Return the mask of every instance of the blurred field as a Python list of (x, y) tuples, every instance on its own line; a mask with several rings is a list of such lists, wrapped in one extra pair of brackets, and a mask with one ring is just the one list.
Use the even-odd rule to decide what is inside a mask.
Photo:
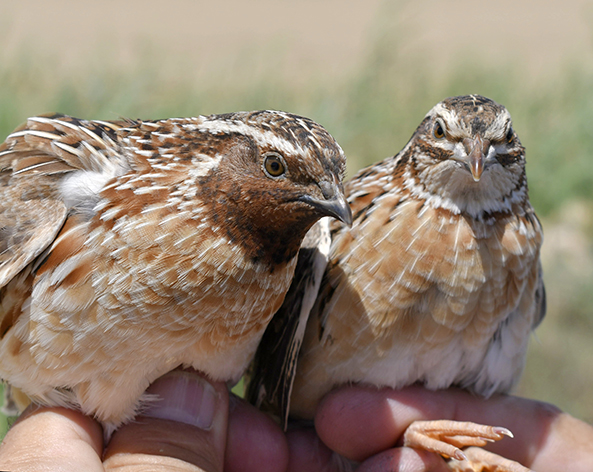
[[(508, 107), (514, 119), (514, 126), (527, 150), (531, 199), (543, 222), (546, 237), (543, 256), (548, 299), (548, 315), (531, 343), (527, 368), (517, 394), (550, 402), (593, 423), (593, 271), (593, 66), (590, 37), (575, 18), (592, 19), (585, 2), (573, 1), (576, 13), (566, 6), (558, 12), (549, 8), (555, 2), (518, 3), (518, 12), (535, 22), (530, 27), (546, 30), (548, 20), (564, 28), (554, 44), (537, 41), (538, 35), (522, 31), (527, 23), (517, 21), (517, 9), (508, 19), (516, 36), (495, 30), (505, 18), (480, 10), (483, 31), (473, 22), (451, 24), (457, 30), (457, 43), (435, 26), (437, 15), (429, 15), (420, 34), (419, 15), (435, 2), (369, 2), (371, 13), (361, 8), (361, 2), (352, 2), (350, 14), (358, 18), (342, 18), (337, 2), (325, 1), (322, 16), (338, 15), (339, 26), (324, 32), (326, 38), (314, 36), (323, 23), (313, 14), (315, 2), (302, 2), (314, 18), (308, 29), (284, 34), (275, 22), (268, 39), (259, 29), (266, 26), (259, 16), (237, 23), (247, 29), (237, 38), (223, 17), (212, 20), (211, 33), (203, 35), (195, 46), (207, 56), (192, 55), (184, 27), (166, 43), (157, 33), (158, 15), (138, 22), (147, 30), (140, 37), (116, 36), (101, 42), (101, 33), (86, 38), (84, 24), (92, 31), (105, 18), (97, 13), (81, 25), (72, 23), (73, 32), (60, 25), (58, 39), (48, 32), (47, 44), (37, 25), (23, 24), (21, 7), (12, 4), (0, 39), (7, 47), (0, 52), (0, 139), (32, 114), (56, 111), (86, 118), (113, 119), (120, 117), (158, 118), (266, 108), (282, 109), (302, 114), (321, 122), (338, 139), (349, 158), (349, 173), (400, 150), (428, 110), (446, 96), (480, 92)], [(479, 42), (481, 33), (507, 42), (502, 49), (489, 50)], [(288, 3), (274, 13), (270, 2), (256, 2), (265, 13), (284, 20)], [(456, 15), (472, 2), (457, 1), (445, 14)], [(243, 41), (251, 21), (258, 34), (256, 42)], [(345, 44), (341, 57), (331, 53), (342, 38)], [(207, 17), (195, 17), (196, 24), (208, 29)], [(288, 14), (304, 19), (308, 15), (295, 9)], [(191, 2), (173, 2), (188, 8)], [(222, 28), (218, 37), (212, 24)], [(147, 24), (156, 30), (153, 39)], [(536, 17), (529, 16), (537, 4)], [(308, 38), (304, 47), (299, 38)]]

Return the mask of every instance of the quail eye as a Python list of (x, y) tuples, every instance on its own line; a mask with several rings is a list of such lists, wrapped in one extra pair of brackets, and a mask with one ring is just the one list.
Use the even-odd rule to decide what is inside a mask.
[(440, 122), (437, 121), (434, 127), (433, 132), (434, 137), (438, 139), (441, 139), (445, 137), (445, 133), (443, 127)]
[(264, 157), (263, 167), (267, 175), (274, 178), (282, 176), (285, 172), (285, 165), (282, 158), (277, 154), (269, 154)]
[(514, 132), (513, 128), (511, 127), (510, 126), (508, 132), (507, 130), (506, 139), (508, 143), (509, 141), (509, 143), (513, 140)]

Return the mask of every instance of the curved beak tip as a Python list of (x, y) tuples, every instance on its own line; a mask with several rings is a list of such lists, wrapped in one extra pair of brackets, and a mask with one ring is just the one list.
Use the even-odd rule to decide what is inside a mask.
[(469, 165), (470, 171), (475, 182), (479, 181), (484, 170), (485, 157), (484, 154), (476, 149), (474, 149), (469, 156)]
[(345, 207), (345, 209), (340, 216), (340, 220), (345, 224), (350, 227), (352, 226), (353, 221), (353, 217), (351, 209), (348, 203), (344, 197)]
[(341, 221), (346, 225), (351, 226), (353, 220), (351, 208), (342, 192), (339, 192), (329, 199), (319, 199), (308, 196), (304, 196), (302, 200), (318, 210), (325, 216), (333, 217)]
[(346, 225), (351, 226), (353, 221), (352, 212), (350, 207), (344, 195), (340, 193), (340, 194), (330, 200), (327, 200), (325, 206), (324, 204), (324, 209), (327, 215), (335, 218), (341, 221)]

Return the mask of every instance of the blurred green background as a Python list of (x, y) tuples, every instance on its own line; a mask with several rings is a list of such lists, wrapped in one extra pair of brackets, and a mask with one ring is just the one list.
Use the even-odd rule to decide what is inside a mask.
[(401, 150), (428, 109), (447, 96), (480, 92), (506, 106), (514, 117), (514, 126), (527, 150), (530, 196), (546, 230), (543, 257), (548, 300), (548, 315), (532, 339), (525, 373), (517, 394), (550, 402), (587, 421), (593, 422), (593, 107), (593, 6), (589, 0), (496, 1), (457, 0), (446, 3), (435, 1), (330, 0), (174, 1), (137, 0), (92, 2), (26, 0), (1, 2), (0, 16), (0, 140), (32, 114), (56, 111), (88, 119), (159, 118), (267, 108), (281, 109), (308, 116), (323, 124), (340, 142), (349, 159), (349, 173)]

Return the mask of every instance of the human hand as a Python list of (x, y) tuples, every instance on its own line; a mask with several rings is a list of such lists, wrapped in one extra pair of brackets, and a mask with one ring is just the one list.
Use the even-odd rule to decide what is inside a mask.
[(197, 471), (212, 472), (259, 471), (280, 472), (285, 470), (288, 457), (286, 441), (279, 427), (269, 418), (241, 400), (229, 395), (225, 383), (209, 382), (195, 372), (176, 370), (160, 378), (146, 392), (160, 396), (161, 400), (153, 402), (143, 414), (116, 431), (107, 445), (103, 445), (103, 431), (98, 423), (78, 412), (62, 408), (48, 408), (34, 407), (27, 410), (10, 429), (0, 447), (0, 470), (21, 471), (35, 471), (39, 470), (101, 472), (112, 470), (139, 471)]
[(301, 429), (289, 433), (290, 471), (337, 471), (331, 449), (352, 460), (361, 462), (358, 472), (398, 471), (415, 472), (431, 471), (435, 472), (448, 471), (444, 460), (435, 454), (403, 447), (396, 447), (407, 427), (415, 420), (451, 419), (506, 427), (513, 432), (515, 439), (506, 438), (487, 447), (490, 450), (540, 472), (556, 471), (569, 469), (573, 472), (593, 470), (593, 427), (572, 417), (549, 404), (507, 395), (499, 395), (486, 400), (474, 396), (464, 391), (453, 389), (435, 392), (416, 386), (397, 391), (360, 386), (353, 386), (339, 389), (327, 395), (319, 405), (315, 420), (316, 431)]

